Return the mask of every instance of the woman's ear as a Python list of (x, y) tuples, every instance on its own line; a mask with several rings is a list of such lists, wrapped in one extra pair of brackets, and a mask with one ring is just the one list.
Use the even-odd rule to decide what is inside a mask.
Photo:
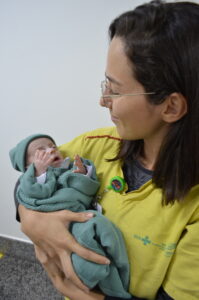
[(168, 123), (172, 123), (177, 121), (181, 119), (187, 112), (188, 109), (187, 104), (186, 98), (180, 93), (179, 93), (176, 92), (169, 95), (164, 102), (164, 107), (162, 111), (162, 116), (164, 121)]

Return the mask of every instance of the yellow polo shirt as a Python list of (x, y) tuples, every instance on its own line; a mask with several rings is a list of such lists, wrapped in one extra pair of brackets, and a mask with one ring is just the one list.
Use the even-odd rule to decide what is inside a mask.
[(112, 190), (105, 191), (112, 177), (117, 176), (123, 177), (120, 161), (111, 162), (107, 162), (106, 159), (114, 157), (117, 152), (120, 140), (114, 126), (91, 131), (81, 135), (70, 142), (59, 147), (64, 156), (70, 156), (72, 159), (77, 153), (81, 156), (92, 160), (96, 167), (98, 179), (100, 180), (101, 186), (98, 194), (103, 198), (99, 201), (103, 208), (103, 214), (119, 227), (123, 234), (125, 241), (129, 258), (131, 274), (129, 292), (135, 296), (149, 299), (154, 299), (159, 288), (162, 286), (168, 294), (176, 300), (199, 300), (199, 185), (194, 187), (186, 198), (183, 203), (177, 203), (163, 207), (161, 203), (162, 191), (149, 181), (137, 190), (127, 193), (124, 191), (118, 194)]

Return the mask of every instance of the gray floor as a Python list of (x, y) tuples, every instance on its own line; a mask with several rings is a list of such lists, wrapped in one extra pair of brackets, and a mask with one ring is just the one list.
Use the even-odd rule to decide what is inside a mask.
[(23, 242), (13, 240), (5, 238), (0, 236), (0, 300), (63, 300), (64, 298), (55, 289), (52, 285), (47, 276), (45, 272), (39, 263), (35, 258), (33, 247), (31, 244)]

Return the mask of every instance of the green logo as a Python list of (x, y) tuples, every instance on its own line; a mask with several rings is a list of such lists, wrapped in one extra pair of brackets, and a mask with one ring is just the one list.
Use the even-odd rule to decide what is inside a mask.
[(161, 251), (163, 251), (164, 255), (167, 257), (169, 257), (173, 255), (176, 248), (177, 243), (158, 243), (154, 242), (147, 236), (142, 237), (142, 236), (135, 234), (134, 233), (133, 237), (138, 240), (142, 242), (144, 246), (152, 246), (157, 248)]

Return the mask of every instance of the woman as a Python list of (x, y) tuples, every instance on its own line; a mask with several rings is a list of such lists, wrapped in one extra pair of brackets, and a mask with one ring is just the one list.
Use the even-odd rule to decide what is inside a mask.
[[(120, 16), (112, 22), (109, 29), (110, 41), (106, 70), (106, 78), (102, 85), (101, 105), (108, 108), (116, 128), (105, 128), (87, 133), (60, 147), (63, 154), (67, 152), (72, 156), (77, 153), (94, 161), (101, 184), (99, 195), (104, 214), (121, 229), (125, 240), (130, 262), (131, 274), (129, 289), (133, 299), (159, 299), (194, 300), (199, 299), (199, 237), (198, 233), (199, 229), (199, 106), (199, 4), (181, 2), (165, 3), (161, 1), (152, 1)], [(84, 248), (75, 241), (67, 229), (71, 221), (84, 222), (93, 216), (85, 213), (75, 213), (63, 211), (46, 214), (30, 211), (19, 205), (19, 211), (23, 232), (27, 234), (34, 243), (37, 256), (48, 273), (56, 288), (71, 299), (113, 299), (96, 291), (90, 291), (82, 284), (73, 271), (70, 258), (72, 252), (97, 263), (107, 263), (106, 259)], [(114, 175), (124, 177), (127, 184), (123, 191), (119, 193), (105, 189)]]

